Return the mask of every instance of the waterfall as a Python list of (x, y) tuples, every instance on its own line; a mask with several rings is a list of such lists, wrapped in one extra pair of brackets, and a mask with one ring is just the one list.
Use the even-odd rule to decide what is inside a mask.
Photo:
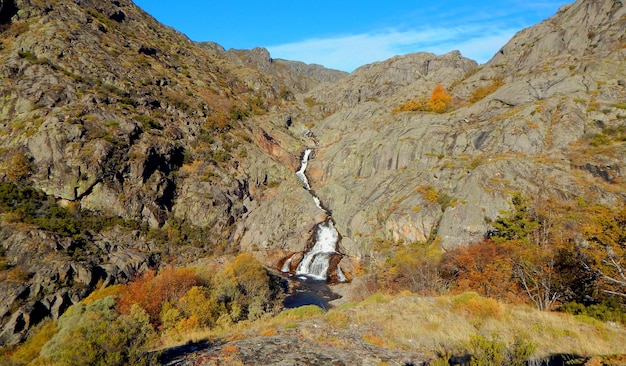
[[(323, 222), (317, 224), (315, 238), (315, 243), (311, 249), (304, 254), (302, 259), (298, 265), (295, 274), (301, 276), (309, 277), (320, 280), (326, 280), (327, 278), (331, 259), (338, 254), (337, 249), (337, 244), (339, 240), (339, 234), (335, 228), (332, 220), (330, 217)], [(320, 200), (314, 193), (311, 188), (305, 173), (312, 150), (308, 147), (304, 152), (301, 161), (301, 165), (296, 174), (303, 183), (304, 187), (312, 197), (317, 207), (328, 214), (328, 211), (323, 208)], [(286, 260), (281, 270), (288, 273), (293, 257)], [(345, 277), (339, 268), (338, 276), (341, 282), (345, 281)]]
[(301, 165), (299, 169), (296, 173), (298, 177), (303, 183), (306, 190), (309, 191), (311, 190), (308, 180), (305, 174), (306, 169), (308, 165), (308, 161), (311, 153), (312, 153), (312, 149), (309, 148), (305, 150), (301, 160)]
[(284, 263), (281, 270), (283, 272), (289, 272), (290, 270), (290, 265), (292, 261), (292, 259), (290, 256)]
[(296, 270), (296, 275), (306, 275), (324, 281), (327, 277), (327, 272), (329, 268), (330, 260), (336, 252), (336, 245), (340, 236), (333, 225), (332, 221), (328, 220), (329, 221), (318, 224), (317, 229), (315, 245), (306, 253)]

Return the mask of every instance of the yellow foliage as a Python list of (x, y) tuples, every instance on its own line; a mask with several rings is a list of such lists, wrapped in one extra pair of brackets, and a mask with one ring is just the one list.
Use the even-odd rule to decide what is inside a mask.
[(431, 111), (438, 113), (442, 113), (446, 112), (452, 99), (452, 97), (441, 84), (437, 84), (433, 90), (431, 96), (429, 100), (429, 107)]
[(472, 292), (467, 292), (455, 297), (452, 302), (452, 310), (458, 313), (464, 314), (466, 316), (480, 320), (484, 320), (490, 318), (494, 318), (499, 319), (502, 315), (502, 305), (497, 300), (489, 298), (482, 297), (476, 293)]
[(412, 100), (407, 102), (400, 105), (399, 108), (393, 110), (394, 113), (412, 111), (428, 111), (428, 104), (426, 100)]
[(402, 104), (391, 112), (395, 113), (413, 111), (429, 111), (439, 113), (444, 113), (451, 107), (452, 97), (442, 85), (438, 84), (433, 90), (430, 99), (423, 98), (418, 100), (411, 100)]
[(52, 320), (49, 319), (44, 321), (34, 329), (32, 330), (32, 334), (26, 342), (17, 348), (11, 359), (19, 364), (28, 364), (39, 356), (42, 347), (56, 334), (58, 330), (55, 324)]
[(183, 332), (188, 332), (199, 328), (200, 326), (198, 318), (194, 315), (189, 316), (191, 317), (181, 319), (177, 325), (177, 329)]
[(195, 174), (199, 172), (203, 165), (202, 161), (198, 159), (196, 159), (190, 164), (185, 164), (179, 169), (184, 173), (186, 173), (190, 175)]
[(369, 333), (368, 333), (363, 336), (363, 340), (366, 342), (379, 347), (384, 347), (385, 345), (385, 340), (381, 337), (380, 336)]
[(426, 187), (420, 186), (415, 189), (415, 192), (422, 193), (425, 200), (430, 203), (438, 203), (439, 199), (439, 193), (434, 187), (430, 186)]
[(233, 280), (238, 284), (244, 295), (253, 296), (265, 295), (268, 290), (268, 276), (266, 270), (260, 262), (249, 253), (241, 253), (234, 260), (225, 267), (224, 272), (229, 279)]
[(83, 303), (88, 304), (92, 303), (98, 300), (103, 299), (110, 296), (116, 297), (120, 296), (123, 285), (111, 285), (113, 286), (103, 287), (98, 289), (92, 292), (88, 297), (83, 300)]
[(215, 323), (224, 309), (222, 309), (216, 298), (210, 292), (210, 290), (204, 287), (194, 286), (178, 301), (178, 308), (191, 317), (195, 318), (199, 326), (207, 327)]
[(483, 87), (476, 88), (468, 100), (472, 103), (475, 103), (481, 100), (490, 94), (494, 92), (503, 85), (504, 85), (504, 81), (501, 79), (493, 80), (491, 84)]
[(222, 353), (227, 354), (232, 354), (237, 353), (239, 352), (239, 348), (235, 345), (227, 345), (222, 348)]

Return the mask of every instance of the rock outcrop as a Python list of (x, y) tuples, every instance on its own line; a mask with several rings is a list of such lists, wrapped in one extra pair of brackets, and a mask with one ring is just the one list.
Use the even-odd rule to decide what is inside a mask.
[[(300, 98), (300, 107), (293, 107), (291, 114), (308, 123), (319, 144), (309, 169), (311, 184), (333, 214), (345, 252), (357, 258), (367, 258), (374, 239), (411, 242), (426, 240), (436, 234), (445, 248), (481, 240), (489, 229), (488, 220), (511, 208), (509, 201), (511, 192), (519, 191), (536, 198), (552, 195), (572, 199), (583, 196), (596, 201), (610, 204), (625, 196), (620, 177), (625, 154), (621, 143), (609, 143), (599, 148), (592, 138), (623, 128), (626, 116), (622, 105), (626, 97), (624, 61), (626, 53), (624, 33), (626, 7), (615, 1), (578, 2), (561, 9), (554, 17), (519, 33), (482, 67), (454, 52), (439, 56), (424, 53), (394, 57), (384, 62), (363, 66), (336, 84), (323, 84)], [(442, 114), (393, 111), (402, 103), (412, 99), (428, 98), (435, 84), (443, 84), (458, 102), (454, 111)]]

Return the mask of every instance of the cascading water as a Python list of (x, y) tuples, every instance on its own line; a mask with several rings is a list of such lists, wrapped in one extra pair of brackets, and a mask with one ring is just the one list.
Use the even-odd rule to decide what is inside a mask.
[(309, 148), (304, 151), (301, 161), (301, 164), (299, 169), (296, 173), (297, 177), (303, 182), (305, 190), (310, 191), (311, 189), (308, 180), (305, 174), (309, 159), (311, 152), (312, 154), (312, 149)]
[[(305, 173), (313, 149), (306, 149), (303, 154), (300, 169), (295, 173), (303, 183), (304, 187), (311, 195), (317, 207), (330, 216), (323, 222), (317, 224), (316, 231), (315, 243), (312, 248), (305, 253), (302, 258), (295, 271), (296, 275), (308, 277), (319, 280), (327, 280), (328, 274), (332, 258), (340, 253), (337, 252), (337, 244), (339, 240), (339, 234), (336, 229), (328, 211), (323, 208), (320, 200), (312, 191)], [(293, 257), (290, 257), (283, 263), (282, 272), (289, 272)], [(337, 267), (337, 276), (340, 281), (345, 281), (345, 277), (338, 265)]]
[(317, 229), (315, 245), (304, 256), (296, 270), (296, 275), (304, 275), (321, 280), (326, 280), (331, 258), (336, 254), (336, 246), (339, 236), (331, 220), (327, 220), (329, 221), (318, 224)]

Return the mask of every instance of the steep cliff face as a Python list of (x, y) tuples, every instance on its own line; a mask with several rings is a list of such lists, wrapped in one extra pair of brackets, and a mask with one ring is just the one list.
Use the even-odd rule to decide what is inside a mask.
[[(607, 0), (594, 2), (580, 1), (562, 8), (554, 17), (519, 33), (487, 64), (480, 66), (455, 52), (440, 56), (425, 54), (406, 55), (360, 68), (337, 84), (321, 85), (302, 97), (293, 114), (309, 125), (318, 143), (310, 169), (311, 184), (333, 214), (346, 253), (359, 258), (368, 258), (374, 239), (421, 241), (437, 235), (445, 248), (462, 245), (482, 239), (489, 229), (488, 220), (511, 208), (509, 202), (511, 192), (520, 191), (534, 199), (554, 194), (566, 199), (583, 198), (610, 204), (623, 197), (624, 186), (620, 179), (626, 154), (622, 142), (597, 145), (592, 138), (623, 128), (626, 116), (623, 104), (626, 99), (625, 74), (626, 39), (624, 33), (626, 8), (621, 3)], [(436, 83), (445, 86), (456, 101), (454, 110), (441, 114), (421, 112), (393, 112), (405, 101), (429, 97)]]

